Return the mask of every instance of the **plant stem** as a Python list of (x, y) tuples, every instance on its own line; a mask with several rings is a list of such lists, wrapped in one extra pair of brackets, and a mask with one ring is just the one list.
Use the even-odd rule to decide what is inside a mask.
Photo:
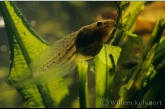
[(78, 74), (79, 88), (79, 98), (80, 108), (89, 108), (88, 93), (88, 83), (87, 85), (88, 82), (87, 77), (88, 67), (88, 63), (85, 61), (80, 61), (78, 64), (77, 69), (78, 67)]

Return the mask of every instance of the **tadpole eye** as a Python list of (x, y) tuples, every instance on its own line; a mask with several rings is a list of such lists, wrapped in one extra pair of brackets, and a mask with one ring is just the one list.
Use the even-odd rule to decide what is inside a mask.
[(97, 26), (101, 26), (102, 24), (103, 23), (99, 21), (98, 23), (97, 21)]

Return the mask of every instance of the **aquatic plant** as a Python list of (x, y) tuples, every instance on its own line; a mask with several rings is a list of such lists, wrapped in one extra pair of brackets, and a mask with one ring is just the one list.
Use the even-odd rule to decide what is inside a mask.
[[(164, 89), (164, 85), (165, 81), (163, 72), (165, 67), (165, 63), (164, 59), (165, 53), (163, 49), (165, 48), (164, 39), (163, 34), (165, 26), (165, 19), (162, 14), (161, 14), (159, 19), (146, 46), (145, 46), (143, 50), (141, 38), (137, 35), (132, 33), (134, 29), (134, 24), (137, 17), (143, 8), (145, 2), (116, 2), (118, 9), (118, 14), (116, 24), (117, 29), (116, 29), (113, 40), (110, 43), (110, 45), (105, 44), (100, 52), (94, 59), (93, 70), (95, 74), (96, 107), (164, 107), (164, 105), (157, 101), (163, 100), (164, 93), (160, 98), (159, 92), (160, 94)], [(10, 66), (10, 74), (7, 79), (9, 85), (15, 82), (19, 81), (19, 76), (41, 52), (50, 45), (40, 37), (31, 27), (26, 20), (17, 7), (14, 2), (0, 2), (0, 10), (3, 16), (5, 21), (5, 25), (8, 35), (11, 54), (10, 55), (10, 59), (12, 62)], [(70, 92), (66, 85), (63, 78), (61, 78), (45, 84), (36, 85), (29, 88), (15, 89), (23, 96), (24, 100), (23, 107), (60, 107), (62, 102)], [(89, 66), (87, 62), (82, 61), (77, 64), (79, 91), (79, 101), (80, 107), (90, 107), (90, 103), (88, 91), (88, 77), (87, 75)], [(132, 68), (127, 68), (120, 70), (119, 67), (122, 64), (127, 64), (130, 58), (138, 46), (141, 50), (140, 55), (138, 59), (138, 63)], [(115, 93), (118, 97), (113, 97)], [(155, 101), (158, 105), (154, 105)], [(117, 92), (114, 91), (118, 88)]]

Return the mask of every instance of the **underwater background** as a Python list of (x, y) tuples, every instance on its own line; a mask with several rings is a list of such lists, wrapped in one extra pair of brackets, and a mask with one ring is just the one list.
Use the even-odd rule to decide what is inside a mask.
[[(38, 35), (51, 44), (77, 30), (83, 26), (90, 24), (99, 20), (107, 19), (111, 19), (116, 20), (117, 14), (117, 7), (115, 3), (110, 1), (83, 1), (79, 2), (71, 1), (34, 1), (36, 2), (30, 1), (17, 1), (15, 3), (23, 15)], [(150, 36), (159, 17), (163, 5), (165, 5), (165, 2), (145, 2), (146, 6), (142, 12), (139, 15), (136, 20), (136, 24), (134, 32), (142, 37), (143, 45), (144, 47)], [(0, 14), (0, 88), (7, 84), (5, 81), (9, 73), (10, 56), (9, 55), (10, 50), (9, 49), (9, 43), (2, 15)], [(78, 92), (78, 82), (76, 70), (72, 71), (64, 77), (66, 84), (69, 89), (69, 94), (64, 100), (61, 105), (61, 107), (79, 107)], [(5, 92), (0, 92), (0, 108), (7, 107), (22, 107), (23, 101), (22, 96), (15, 90)], [(94, 82), (95, 78), (95, 74), (92, 72), (88, 72), (89, 91), (90, 107), (95, 107), (95, 86)], [(134, 52), (134, 56), (130, 58), (127, 65), (120, 66), (120, 69), (125, 68), (131, 68), (138, 63), (137, 58), (140, 55), (138, 50)], [(118, 94), (118, 88), (113, 92)], [(117, 98), (119, 96), (115, 95), (113, 96)]]

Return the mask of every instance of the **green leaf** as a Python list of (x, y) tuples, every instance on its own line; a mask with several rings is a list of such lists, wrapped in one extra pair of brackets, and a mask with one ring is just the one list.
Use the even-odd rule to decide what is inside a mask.
[(130, 69), (132, 70), (126, 70), (116, 71), (114, 77), (113, 85), (115, 85), (112, 87), (116, 87), (114, 88), (119, 87), (119, 85), (125, 82), (129, 82), (128, 81), (130, 78), (134, 69)]
[(118, 10), (117, 11), (117, 20), (116, 20), (118, 28), (122, 28), (122, 16), (124, 11), (127, 6), (128, 6), (129, 2), (125, 1), (118, 1), (116, 2), (115, 2), (117, 6)]
[[(146, 81), (146, 76), (148, 72), (151, 69), (149, 69), (152, 64), (153, 59), (158, 45), (159, 45), (159, 42), (164, 31), (165, 25), (165, 18), (162, 18), (162, 13), (161, 16), (157, 23), (151, 36), (150, 39), (145, 47), (143, 52), (140, 58), (140, 60), (136, 68), (133, 73), (133, 74), (128, 82), (125, 86), (124, 90), (123, 91), (123, 95), (118, 99), (122, 102), (125, 101), (130, 100), (135, 93), (143, 87), (144, 83), (145, 79)], [(122, 107), (124, 106), (118, 105), (115, 106), (118, 107)], [(152, 75), (151, 76), (152, 78)]]
[[(14, 2), (0, 2), (0, 9), (5, 21), (6, 29), (8, 33), (10, 49), (11, 51), (10, 58), (12, 63), (10, 65), (10, 73), (7, 80), (9, 84), (12, 84), (18, 81), (20, 77), (19, 77), (32, 61), (43, 51), (50, 45), (40, 38), (30, 26), (24, 17), (16, 6)], [(61, 102), (65, 97), (67, 94), (68, 96), (68, 90), (62, 78), (46, 84), (35, 86), (33, 86), (29, 88), (17, 89), (22, 95), (24, 99), (24, 103), (23, 106), (26, 107), (59, 107)], [(28, 74), (24, 74), (22, 75), (26, 75)]]
[(156, 53), (154, 57), (153, 64), (156, 68), (157, 67), (165, 57), (165, 37), (164, 35), (161, 39), (161, 40), (156, 51)]
[(94, 60), (95, 61), (95, 65), (96, 81), (96, 107), (104, 107), (104, 104), (101, 104), (103, 99), (107, 98), (108, 83), (109, 69), (112, 68), (113, 64), (112, 66), (109, 56), (109, 54), (112, 54), (113, 56), (115, 65), (116, 65), (120, 54), (121, 49), (119, 47), (111, 46), (105, 44), (98, 55), (96, 56)]
[(140, 13), (142, 10), (143, 8), (144, 10), (144, 5), (145, 1), (141, 1), (137, 2), (131, 1), (129, 6), (124, 14), (122, 20), (123, 18), (123, 23), (124, 29), (129, 30), (132, 28), (132, 23), (133, 25), (137, 17)]
[[(121, 54), (119, 59), (119, 63), (128, 63), (126, 62), (130, 60), (129, 59), (133, 54), (135, 52), (136, 48), (141, 48), (142, 51), (142, 38), (141, 37), (136, 35), (137, 34), (132, 34), (131, 32), (125, 31), (127, 32), (123, 32), (125, 33), (125, 37), (123, 40), (124, 45), (123, 43), (121, 47), (122, 49)], [(124, 40), (125, 39), (125, 42)]]
[(88, 94), (88, 83), (87, 79), (88, 67), (88, 63), (85, 61), (81, 61), (79, 62), (78, 63), (77, 67), (78, 73), (79, 87), (79, 102), (80, 100), (79, 104), (80, 102), (80, 107), (83, 108), (88, 108), (89, 107)]
[(126, 34), (124, 34), (125, 31), (132, 32), (134, 29), (133, 30), (135, 22), (137, 17), (140, 13), (144, 7), (144, 3), (146, 3), (142, 1), (138, 2), (135, 2), (131, 1), (128, 7), (124, 12), (123, 14), (122, 11), (119, 7), (118, 13), (120, 18), (116, 18), (118, 19), (117, 26), (118, 26), (115, 34), (114, 37), (113, 41), (112, 42), (111, 41), (112, 45), (117, 46), (122, 46), (123, 42), (124, 42), (126, 41), (122, 39), (126, 39), (125, 36), (126, 38)]
[[(117, 25), (118, 26), (113, 40), (111, 43), (112, 45), (116, 46), (120, 46), (122, 49), (119, 61), (119, 63), (126, 63), (130, 60), (129, 59), (132, 55), (136, 49), (136, 48), (140, 46), (140, 47), (142, 46), (142, 42), (141, 37), (138, 36), (132, 33), (133, 29), (134, 31), (135, 22), (137, 17), (144, 7), (144, 3), (146, 2), (130, 2), (129, 6), (128, 7), (123, 14), (122, 9), (119, 8), (118, 12), (120, 12), (117, 14), (120, 14), (118, 20), (119, 20)], [(121, 5), (122, 7), (122, 2)]]

